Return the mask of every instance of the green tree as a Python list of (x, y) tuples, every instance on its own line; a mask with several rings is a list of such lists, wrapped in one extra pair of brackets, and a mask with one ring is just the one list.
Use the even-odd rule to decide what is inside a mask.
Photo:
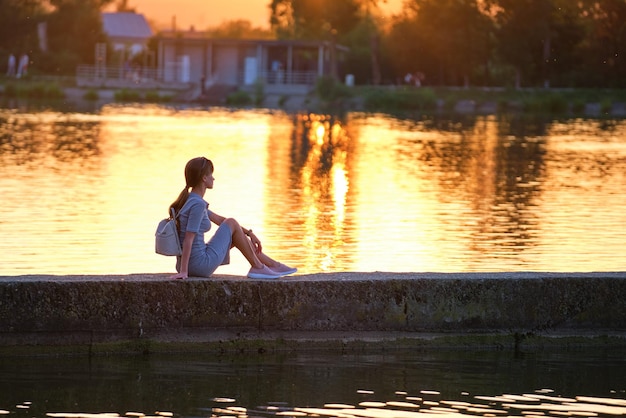
[(44, 19), (45, 11), (41, 0), (0, 0), (0, 55), (3, 59), (3, 63), (6, 62), (5, 57), (12, 53), (19, 58), (18, 54), (27, 53), (31, 56), (38, 50), (37, 24)]
[(137, 13), (136, 8), (132, 7), (128, 4), (129, 0), (117, 0), (116, 5), (115, 3), (115, 8), (117, 12), (124, 12)]
[(580, 70), (577, 75), (577, 82), (582, 86), (626, 87), (626, 56), (624, 52), (626, 48), (626, 0), (583, 0), (578, 3), (580, 7), (580, 14), (585, 31), (585, 35), (582, 41), (581, 63)]
[(106, 42), (106, 37), (102, 28), (101, 9), (113, 0), (50, 0), (53, 9), (48, 16), (48, 28), (50, 52), (44, 61), (47, 72), (70, 74), (74, 72), (77, 65), (82, 64), (92, 64), (94, 60), (96, 43)]
[[(308, 39), (328, 41), (332, 44), (338, 43), (348, 48), (343, 65), (343, 72), (354, 74), (357, 81), (378, 84), (382, 78), (382, 69), (386, 66), (381, 61), (381, 46), (384, 36), (378, 16), (379, 12), (378, 5), (382, 0), (273, 0), (270, 4), (271, 14), (270, 22), (273, 29), (279, 39)], [(333, 63), (335, 59), (331, 57), (331, 72), (337, 77), (339, 71)], [(331, 54), (335, 50), (331, 47)]]
[(380, 67), (376, 68), (379, 58), (376, 43), (379, 37), (377, 28), (372, 20), (364, 19), (356, 27), (347, 34), (343, 36), (341, 43), (349, 48), (349, 52), (346, 57), (345, 68), (346, 73), (353, 74), (360, 83), (374, 84), (378, 84), (380, 80), (380, 73), (376, 74)]
[(544, 86), (575, 86), (575, 75), (580, 71), (584, 57), (582, 47), (585, 36), (585, 28), (577, 4), (573, 4), (568, 0), (554, 0), (556, 8), (552, 17), (549, 44), (544, 46), (542, 77)]
[(582, 32), (576, 11), (577, 3), (567, 0), (488, 0), (489, 4), (496, 10), (495, 21), (497, 26), (498, 52), (500, 58), (515, 70), (515, 86), (520, 87), (524, 79), (525, 84), (549, 86), (551, 78), (561, 70), (566, 69), (567, 64), (575, 61), (576, 48), (582, 37)]
[(405, 3), (404, 14), (394, 22), (389, 34), (388, 47), (393, 51), (392, 56), (395, 62), (394, 67), (401, 73), (418, 71), (424, 74), (428, 82), (443, 85), (469, 85), (472, 78), (483, 66), (483, 72), (489, 57), (489, 42), (492, 30), (492, 23), (483, 12), (476, 0), (412, 0)]
[(348, 33), (360, 22), (362, 2), (358, 0), (272, 0), (270, 4), (271, 14), (270, 23), (279, 38), (302, 39), (328, 39), (334, 33), (340, 38)]

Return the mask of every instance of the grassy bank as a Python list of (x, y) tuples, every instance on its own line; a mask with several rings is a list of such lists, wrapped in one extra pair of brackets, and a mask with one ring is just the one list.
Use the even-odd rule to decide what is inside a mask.
[(3, 97), (10, 98), (50, 99), (62, 99), (65, 95), (62, 88), (56, 83), (32, 81), (7, 81), (2, 83), (1, 93)]
[[(353, 97), (362, 97), (364, 109), (370, 111), (399, 112), (406, 111), (456, 111), (462, 108), (469, 112), (484, 109), (494, 110), (498, 112), (517, 111), (528, 113), (564, 114), (570, 113), (575, 114), (587, 112), (590, 108), (601, 114), (612, 114), (615, 106), (626, 102), (626, 91), (616, 90), (597, 90), (587, 89), (581, 90), (533, 89), (515, 90), (473, 88), (469, 89), (397, 87), (393, 88), (379, 88), (366, 87), (355, 90)], [(342, 100), (347, 100), (351, 96), (345, 96)]]
[[(98, 89), (93, 88), (85, 89), (77, 88), (74, 83), (66, 79), (34, 77), (28, 77), (23, 79), (10, 79), (8, 78), (0, 79), (0, 97), (15, 99), (60, 100), (68, 98), (68, 91), (79, 92), (78, 98), (87, 101), (97, 101), (103, 99)], [(112, 97), (115, 102), (135, 102), (158, 103), (170, 102), (173, 98), (172, 94), (165, 93), (152, 89), (128, 88), (124, 88), (113, 91)]]
[(603, 113), (609, 112), (614, 105), (620, 103), (626, 103), (626, 90), (586, 89), (486, 89), (482, 88), (456, 89), (447, 89), (433, 89), (434, 95), (438, 97), (446, 107), (451, 107), (462, 101), (473, 101), (477, 107), (488, 103), (495, 104), (499, 110), (518, 109), (528, 112), (560, 113), (571, 112), (575, 113), (584, 111), (587, 105), (597, 105)]
[[(427, 87), (399, 86), (359, 86), (349, 87), (328, 77), (320, 78), (310, 95), (300, 100), (302, 110), (325, 111), (340, 111), (359, 110), (390, 113), (415, 112), (481, 112), (485, 113), (512, 112), (536, 113), (557, 115), (566, 114), (588, 114), (612, 116), (626, 116), (626, 89), (528, 89)], [(117, 102), (136, 102), (153, 103), (176, 102), (175, 97), (171, 93), (132, 87), (110, 91), (106, 97), (102, 97), (102, 92), (96, 89), (78, 89), (69, 79), (29, 78), (18, 80), (0, 77), (0, 98), (48, 99), (53, 100), (67, 98), (67, 92), (73, 90), (72, 97), (87, 101), (110, 100)], [(236, 107), (263, 107), (268, 105), (262, 86), (253, 92), (238, 91), (227, 98), (225, 105)], [(290, 97), (285, 96), (277, 100), (275, 106), (282, 107)], [(319, 109), (310, 109), (312, 103), (318, 104)]]
[(590, 89), (538, 89), (534, 88), (522, 89), (488, 88), (417, 87), (409, 86), (366, 86), (348, 87), (329, 78), (322, 78), (317, 83), (315, 93), (325, 106), (350, 107), (358, 102), (364, 110), (371, 111), (394, 112), (417, 111), (427, 112), (434, 111), (455, 111), (461, 109), (468, 111), (476, 111), (482, 109), (490, 109), (498, 112), (515, 111), (555, 114), (570, 113), (583, 113), (592, 108), (598, 113), (611, 114), (615, 107), (626, 102), (626, 90)]
[[(123, 89), (115, 92), (114, 95), (115, 102), (137, 102), (162, 103), (171, 102), (173, 98), (172, 95), (162, 94), (158, 91), (154, 90), (143, 90), (141, 91), (133, 89)], [(91, 89), (86, 94), (89, 96), (84, 99), (94, 100), (98, 100), (99, 98), (96, 90)]]

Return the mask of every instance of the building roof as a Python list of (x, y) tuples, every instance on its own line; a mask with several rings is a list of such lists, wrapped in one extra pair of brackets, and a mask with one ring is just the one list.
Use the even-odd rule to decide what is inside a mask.
[[(178, 31), (164, 30), (159, 32), (157, 36), (161, 42), (181, 42), (191, 44), (204, 44), (209, 43), (217, 45), (247, 45), (280, 46), (285, 47), (290, 46), (302, 48), (309, 47), (330, 46), (330, 42), (323, 40), (305, 40), (289, 39), (285, 40), (273, 39), (245, 39), (223, 38), (211, 38), (208, 32), (190, 31)], [(349, 51), (348, 47), (336, 43), (336, 48), (341, 51)]]
[(142, 40), (146, 40), (153, 36), (152, 31), (145, 18), (142, 14), (123, 12), (119, 13), (102, 13), (102, 19), (104, 32), (111, 38), (121, 38)]

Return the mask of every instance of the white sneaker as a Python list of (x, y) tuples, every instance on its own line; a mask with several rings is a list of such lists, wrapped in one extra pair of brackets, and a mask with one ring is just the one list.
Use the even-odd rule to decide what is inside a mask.
[(279, 265), (269, 268), (273, 271), (283, 276), (295, 273), (297, 272), (297, 268), (287, 266), (287, 265), (280, 263), (277, 264)]
[(282, 276), (282, 274), (275, 272), (268, 267), (264, 265), (262, 268), (257, 268), (251, 267), (246, 277), (253, 279), (274, 279), (278, 278)]

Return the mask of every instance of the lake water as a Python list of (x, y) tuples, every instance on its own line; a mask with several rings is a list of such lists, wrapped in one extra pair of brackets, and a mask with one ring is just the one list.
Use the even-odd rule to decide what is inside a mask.
[(303, 353), (219, 355), (200, 354), (78, 358), (58, 357), (0, 358), (0, 412), (22, 417), (74, 417), (101, 414), (128, 416), (224, 417), (233, 418), (268, 417), (417, 418), (440, 416), (460, 418), (522, 416), (531, 417), (613, 417), (626, 415), (626, 354), (623, 349), (604, 349), (597, 347), (592, 350), (573, 350), (524, 352), (492, 351), (377, 351), (366, 353)]
[[(406, 119), (379, 114), (351, 113), (341, 116), (310, 114), (291, 115), (279, 111), (190, 108), (148, 105), (104, 105), (91, 112), (0, 107), (0, 275), (39, 274), (118, 274), (174, 272), (174, 259), (154, 254), (154, 231), (158, 221), (167, 215), (167, 208), (184, 186), (183, 167), (188, 159), (203, 155), (215, 163), (215, 187), (204, 196), (216, 213), (235, 218), (261, 236), (266, 252), (306, 273), (342, 271), (445, 272), (512, 271), (623, 271), (625, 266), (626, 213), (626, 121), (598, 119), (552, 119), (519, 115), (497, 116), (422, 116)], [(232, 264), (218, 269), (218, 273), (244, 275), (249, 267), (241, 255), (233, 253)]]
[[(215, 162), (215, 188), (205, 196), (216, 213), (233, 217), (262, 236), (267, 252), (307, 273), (342, 271), (624, 271), (623, 244), (626, 240), (626, 122), (622, 120), (569, 119), (561, 120), (508, 116), (415, 117), (409, 120), (380, 114), (292, 115), (277, 111), (107, 105), (90, 112), (30, 108), (0, 109), (0, 275), (39, 274), (116, 274), (173, 272), (173, 259), (154, 254), (154, 228), (184, 185), (183, 168), (187, 160), (203, 154)], [(626, 354), (623, 349), (537, 351), (533, 352), (416, 350), (333, 353), (277, 353), (229, 355), (202, 354), (93, 357), (0, 357), (0, 414), (27, 417), (125, 416), (266, 417), (419, 418), (432, 415), (467, 416), (585, 417), (626, 415)], [(217, 272), (242, 275), (248, 270), (242, 256), (233, 254), (232, 263)]]

